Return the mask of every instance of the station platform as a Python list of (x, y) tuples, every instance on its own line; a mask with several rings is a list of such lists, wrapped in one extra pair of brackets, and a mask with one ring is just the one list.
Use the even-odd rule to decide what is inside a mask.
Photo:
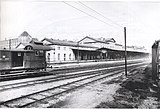
[[(86, 61), (76, 62), (72, 63), (74, 62), (62, 63), (50, 63), (46, 69), (48, 71), (50, 71), (56, 69), (57, 69), (72, 68), (82, 66), (82, 67), (85, 66), (96, 65), (100, 64), (98, 65), (105, 64), (110, 64), (120, 62), (126, 62), (123, 60), (111, 60), (107, 61), (100, 61), (94, 62), (96, 61), (92, 62), (94, 61)], [(145, 61), (151, 62), (151, 60), (149, 59), (135, 59), (133, 60), (127, 60), (128, 62)]]

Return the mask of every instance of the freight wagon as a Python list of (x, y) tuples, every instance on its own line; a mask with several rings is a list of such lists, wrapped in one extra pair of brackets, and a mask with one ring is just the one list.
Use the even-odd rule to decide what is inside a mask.
[(49, 47), (41, 45), (27, 44), (29, 45), (26, 45), (24, 49), (16, 49), (8, 50), (6, 49), (0, 50), (0, 72), (3, 73), (10, 71), (25, 70), (35, 70), (40, 69), (38, 70), (42, 69), (42, 70), (46, 69), (46, 51), (49, 50), (50, 50)]

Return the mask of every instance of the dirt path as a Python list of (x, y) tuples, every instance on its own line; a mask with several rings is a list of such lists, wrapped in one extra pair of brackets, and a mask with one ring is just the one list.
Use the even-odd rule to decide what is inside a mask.
[(51, 108), (95, 108), (93, 107), (100, 108), (147, 108), (156, 108), (160, 107), (159, 105), (159, 101), (157, 99), (157, 93), (153, 93), (151, 89), (150, 88), (149, 82), (147, 77), (150, 77), (150, 74), (145, 74), (146, 70), (143, 70), (146, 68), (144, 67), (140, 68), (137, 68), (139, 69), (132, 71), (128, 77), (126, 78), (123, 73), (119, 75), (97, 83), (89, 85), (78, 90), (67, 94), (65, 96), (61, 97), (60, 98), (59, 102), (58, 102)]
[[(106, 82), (99, 81), (101, 82), (96, 82), (95, 84), (91, 84), (84, 87), (76, 91), (69, 93), (64, 96), (63, 97), (59, 102), (55, 104), (52, 108), (91, 108), (95, 107), (102, 102), (109, 101), (110, 101), (114, 100), (113, 96), (116, 92), (116, 90), (117, 90), (121, 87), (120, 85), (116, 83), (111, 84), (107, 84)], [(116, 78), (119, 78), (123, 75), (121, 74), (117, 75), (116, 77), (112, 77), (105, 80), (106, 81), (110, 81)]]
[(127, 80), (122, 82), (121, 84), (121, 88), (119, 88), (113, 96), (114, 100), (110, 102), (103, 102), (101, 103), (97, 106), (95, 107), (102, 108), (110, 107), (115, 108), (113, 107), (120, 108), (155, 108), (160, 108), (159, 92), (158, 90), (153, 88), (153, 84), (151, 82), (151, 67), (150, 65), (146, 67), (148, 68), (143, 69), (143, 68), (138, 70), (137, 73), (136, 73), (129, 77), (128, 78)]

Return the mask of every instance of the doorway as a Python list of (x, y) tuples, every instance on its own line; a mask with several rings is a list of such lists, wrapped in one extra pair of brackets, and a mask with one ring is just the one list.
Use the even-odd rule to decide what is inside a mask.
[(12, 67), (18, 67), (23, 66), (23, 59), (24, 53), (22, 52), (12, 52)]

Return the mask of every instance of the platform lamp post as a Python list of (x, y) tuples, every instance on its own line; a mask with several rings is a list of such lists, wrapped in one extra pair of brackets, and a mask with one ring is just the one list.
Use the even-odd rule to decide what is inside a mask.
[(124, 36), (125, 48), (125, 75), (127, 78), (127, 57), (126, 44), (126, 27), (124, 27)]

